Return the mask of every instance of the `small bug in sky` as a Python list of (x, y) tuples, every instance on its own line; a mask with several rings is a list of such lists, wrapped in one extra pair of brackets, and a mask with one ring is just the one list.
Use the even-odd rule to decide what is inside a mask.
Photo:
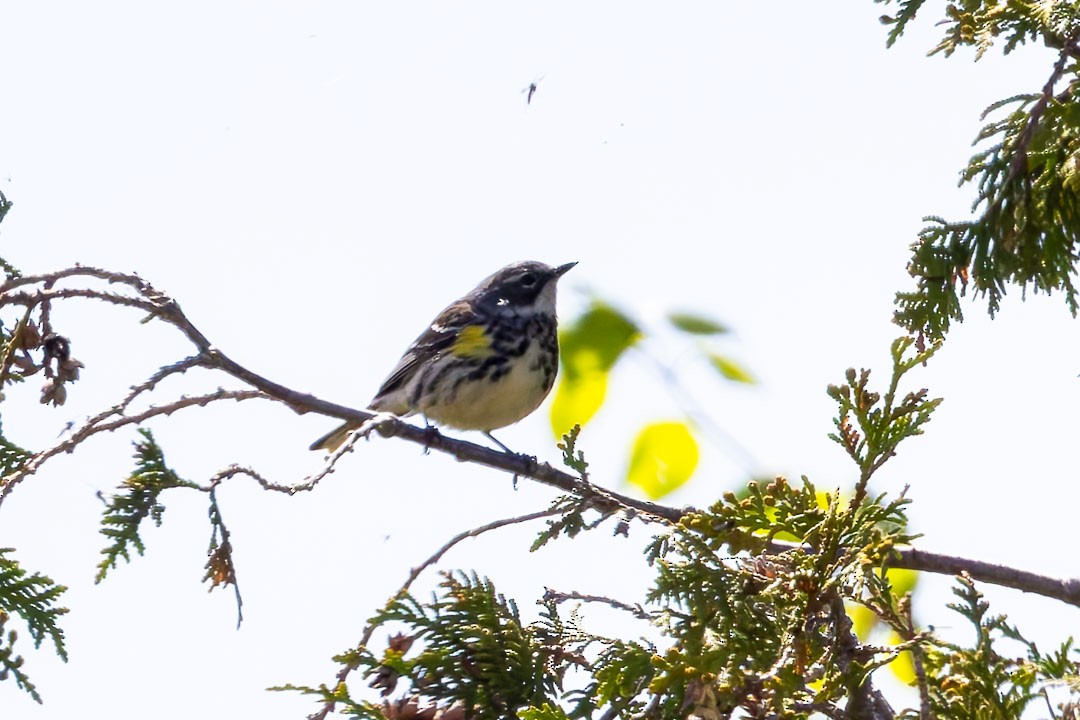
[(526, 94), (526, 101), (527, 105), (530, 105), (534, 95), (537, 92), (539, 83), (544, 79), (544, 76), (540, 76), (535, 79), (526, 87), (521, 90), (522, 94)]

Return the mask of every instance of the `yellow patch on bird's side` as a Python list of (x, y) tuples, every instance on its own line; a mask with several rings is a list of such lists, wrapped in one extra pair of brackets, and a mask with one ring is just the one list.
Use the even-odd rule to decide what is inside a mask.
[(467, 326), (460, 331), (450, 350), (455, 356), (469, 358), (482, 358), (491, 355), (491, 340), (484, 328), (479, 326)]

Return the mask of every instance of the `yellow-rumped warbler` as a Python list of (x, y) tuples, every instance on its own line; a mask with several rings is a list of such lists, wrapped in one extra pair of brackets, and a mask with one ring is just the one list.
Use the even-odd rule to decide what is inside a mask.
[[(446, 308), (410, 346), (368, 406), (372, 410), (406, 416), (419, 413), (435, 423), (465, 430), (491, 431), (517, 422), (533, 412), (550, 392), (557, 371), (558, 355), (556, 307), (556, 282), (577, 263), (552, 267), (536, 261), (512, 263), (482, 281), (476, 288)], [(314, 442), (310, 449), (332, 451), (341, 445), (358, 423), (346, 423)]]

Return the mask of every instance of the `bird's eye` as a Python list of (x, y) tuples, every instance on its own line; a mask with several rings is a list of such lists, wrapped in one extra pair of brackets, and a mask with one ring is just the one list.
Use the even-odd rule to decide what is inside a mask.
[(523, 275), (520, 280), (521, 284), (526, 287), (531, 287), (535, 285), (537, 281), (537, 277), (536, 274), (530, 272)]

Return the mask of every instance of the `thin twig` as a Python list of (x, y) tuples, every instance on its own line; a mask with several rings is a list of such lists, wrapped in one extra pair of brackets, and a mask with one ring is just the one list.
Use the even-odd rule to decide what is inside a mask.
[(929, 686), (925, 668), (923, 648), (916, 640), (919, 636), (915, 628), (910, 594), (905, 599), (903, 610), (904, 631), (903, 639), (911, 643), (909, 650), (911, 652), (920, 700), (920, 720), (934, 720), (929, 693)]
[(592, 602), (606, 604), (613, 608), (625, 611), (642, 620), (651, 620), (653, 617), (639, 605), (631, 605), (609, 597), (580, 593), (575, 591), (567, 592), (559, 592), (547, 588), (542, 599), (551, 600), (560, 603), (571, 600), (578, 600), (584, 602)]
[[(0, 294), (0, 306), (7, 305), (33, 306), (57, 299), (85, 298), (105, 301), (113, 304), (141, 309), (152, 314), (158, 311), (159, 307), (150, 301), (110, 292), (83, 288), (67, 288), (65, 289), (41, 290), (34, 292), (12, 292)], [(43, 324), (42, 333), (46, 330)]]
[(9, 278), (0, 285), (0, 294), (17, 287), (55, 282), (62, 279), (72, 277), (91, 277), (104, 280), (111, 283), (121, 283), (138, 289), (142, 287), (151, 287), (143, 279), (134, 274), (116, 272), (90, 266), (76, 265), (69, 268), (35, 275), (25, 275)]
[(84, 425), (57, 444), (32, 456), (16, 470), (0, 479), (0, 505), (16, 486), (26, 478), (36, 473), (47, 460), (59, 454), (72, 451), (89, 437), (104, 432), (109, 432), (133, 424), (140, 424), (153, 417), (171, 414), (181, 409), (198, 406), (202, 407), (216, 401), (225, 400), (242, 401), (252, 399), (268, 399), (264, 393), (256, 390), (220, 390), (204, 395), (182, 397), (168, 404), (151, 407), (138, 414), (121, 417), (115, 420)]
[[(51, 318), (51, 311), (52, 307), (50, 298), (46, 297), (40, 304), (41, 308), (40, 314), (41, 332), (43, 337), (48, 337), (53, 334)], [(43, 290), (47, 292), (51, 292), (56, 282), (56, 278), (51, 278), (43, 283)]]

